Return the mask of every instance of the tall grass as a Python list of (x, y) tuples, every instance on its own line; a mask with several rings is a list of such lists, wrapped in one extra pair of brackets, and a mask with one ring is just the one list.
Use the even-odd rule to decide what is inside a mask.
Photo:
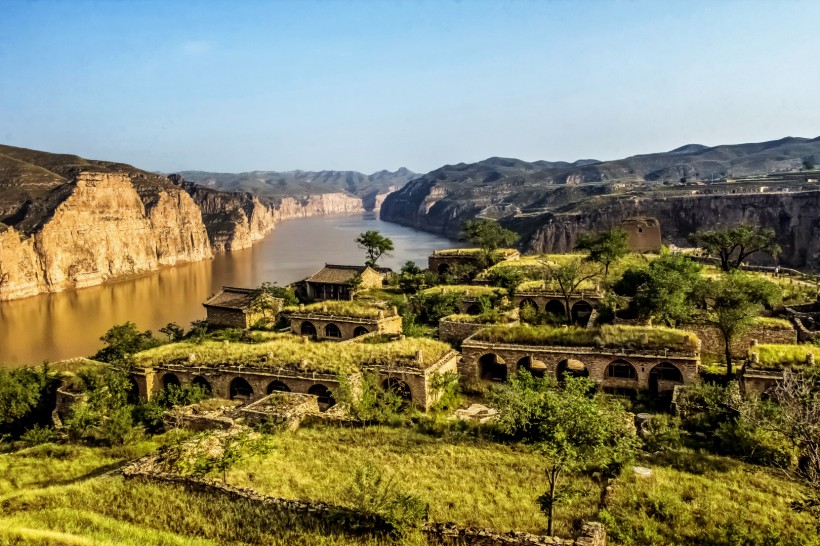
[(764, 368), (780, 369), (787, 367), (799, 367), (807, 365), (807, 354), (814, 354), (815, 366), (820, 365), (820, 347), (814, 345), (800, 344), (762, 344), (751, 348), (751, 352), (757, 353), (759, 360), (758, 366)]
[(601, 347), (635, 349), (667, 349), (692, 351), (696, 349), (698, 340), (694, 334), (676, 329), (657, 327), (605, 325), (598, 329), (590, 329), (575, 327), (533, 326), (526, 323), (512, 327), (496, 326), (478, 332), (473, 339), (480, 341), (529, 345), (580, 347)]
[(458, 294), (463, 298), (477, 298), (483, 296), (501, 296), (506, 295), (506, 290), (497, 287), (474, 285), (442, 285), (423, 290), (422, 294), (427, 296), (436, 294), (449, 293), (454, 293)]
[[(406, 338), (378, 344), (321, 342), (307, 342), (300, 337), (289, 334), (274, 334), (269, 341), (250, 344), (246, 343), (205, 341), (201, 343), (183, 342), (164, 345), (136, 354), (135, 358), (138, 365), (147, 367), (171, 364), (198, 366), (239, 365), (250, 365), (274, 368), (286, 367), (311, 372), (338, 373), (349, 372), (363, 366), (381, 366), (396, 363), (412, 364), (424, 368), (434, 364), (452, 349), (448, 345), (431, 339), (417, 338)], [(422, 351), (422, 362), (415, 361), (417, 351)]]
[(395, 314), (392, 309), (381, 308), (373, 305), (353, 300), (355, 301), (328, 301), (305, 305), (303, 309), (299, 307), (287, 307), (284, 312), (311, 314), (336, 316), (339, 317), (349, 317), (365, 319), (378, 319), (380, 314), (387, 317)]

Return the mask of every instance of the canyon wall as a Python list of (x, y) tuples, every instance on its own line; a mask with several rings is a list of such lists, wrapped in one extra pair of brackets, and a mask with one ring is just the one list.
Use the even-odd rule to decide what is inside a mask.
[(98, 284), (110, 279), (142, 273), (182, 262), (198, 261), (212, 256), (211, 248), (199, 208), (187, 194), (172, 187), (144, 192), (151, 197), (143, 199), (128, 174), (83, 172), (65, 186), (63, 200), (39, 221), (38, 227), (29, 233), (5, 226), (0, 234), (0, 301)]
[(302, 198), (286, 197), (279, 199), (273, 206), (274, 217), (277, 221), (314, 216), (334, 214), (356, 213), (365, 212), (365, 209), (362, 198), (340, 192), (338, 193), (330, 193), (310, 195)]

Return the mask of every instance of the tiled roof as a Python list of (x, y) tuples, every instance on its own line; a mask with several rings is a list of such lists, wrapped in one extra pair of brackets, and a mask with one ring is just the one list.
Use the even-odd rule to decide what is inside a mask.
[(221, 291), (202, 304), (206, 306), (244, 310), (248, 309), (254, 297), (254, 290), (245, 288), (228, 287), (224, 286)]
[(352, 280), (356, 275), (360, 275), (369, 268), (381, 274), (385, 274), (391, 271), (389, 268), (370, 268), (366, 266), (338, 265), (326, 264), (320, 271), (304, 280), (308, 282), (331, 284), (342, 284), (340, 285), (350, 284)]

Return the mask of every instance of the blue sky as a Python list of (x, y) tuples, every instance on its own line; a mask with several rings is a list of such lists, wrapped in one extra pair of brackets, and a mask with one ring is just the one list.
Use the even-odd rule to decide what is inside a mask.
[(718, 144), (820, 135), (820, 32), (820, 2), (789, 0), (764, 2), (676, 1), (380, 2), (183, 2), (2, 1), (0, 11), (0, 143), (131, 163), (144, 169), (170, 171), (194, 169), (217, 171), (354, 169), (368, 172), (405, 166), (422, 173), (445, 164), (501, 156), (535, 160), (610, 159), (673, 148), (688, 143)]

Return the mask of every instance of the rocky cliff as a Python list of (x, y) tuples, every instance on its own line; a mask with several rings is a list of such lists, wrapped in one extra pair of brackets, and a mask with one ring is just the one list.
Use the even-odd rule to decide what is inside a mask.
[[(5, 300), (98, 284), (110, 279), (147, 272), (164, 266), (212, 257), (211, 249), (199, 209), (188, 195), (169, 184), (166, 188), (138, 191), (131, 176), (125, 173), (87, 171), (79, 173), (69, 181), (56, 187), (49, 197), (53, 208), (40, 203), (21, 204), (15, 225), (6, 225), (16, 218), (6, 218), (0, 228), (0, 300)], [(46, 213), (33, 215), (34, 211)]]
[(170, 175), (169, 179), (188, 193), (200, 209), (213, 251), (218, 252), (237, 250), (250, 247), (254, 242), (263, 239), (274, 227), (276, 219), (275, 212), (269, 204), (264, 203), (257, 197), (244, 192), (224, 192), (213, 190), (185, 180), (180, 175)]

